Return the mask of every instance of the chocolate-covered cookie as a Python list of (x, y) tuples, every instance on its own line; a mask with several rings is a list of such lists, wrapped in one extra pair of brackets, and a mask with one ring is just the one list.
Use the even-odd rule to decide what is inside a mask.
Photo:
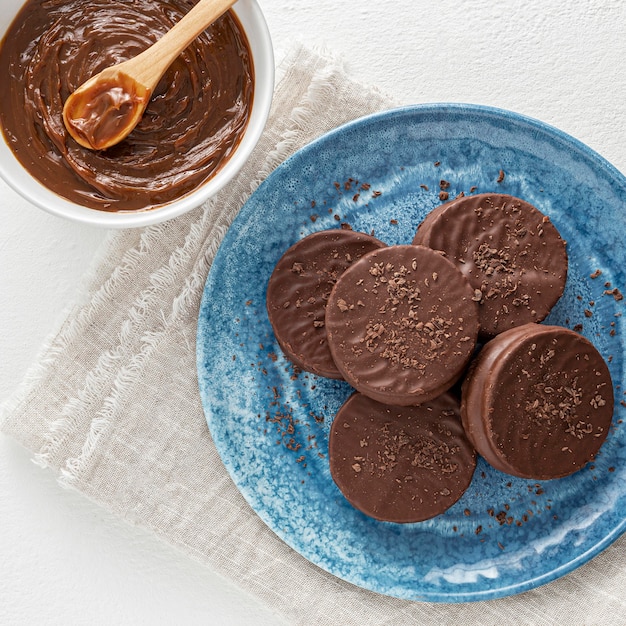
[(462, 373), (473, 351), (478, 331), (478, 312), (469, 283), (453, 264), (439, 253), (422, 246), (404, 245), (381, 248), (365, 255), (342, 274), (331, 292), (326, 309), (326, 329), (330, 349), (335, 363), (345, 379), (357, 390), (378, 401), (396, 405), (416, 405), (435, 397), (450, 388)]
[(479, 305), (481, 339), (488, 339), (507, 329), (530, 322), (540, 322), (546, 317), (563, 292), (566, 280), (568, 264), (565, 243), (550, 219), (529, 203), (509, 195), (499, 194), (480, 194), (456, 199), (438, 207), (427, 216), (419, 226), (413, 243), (427, 246), (444, 252), (470, 281)]
[(355, 508), (378, 520), (403, 523), (423, 521), (444, 512), (458, 500), (470, 484), (476, 464), (475, 453), (464, 432), (459, 416), (459, 401), (450, 394), (444, 394), (422, 405), (413, 407), (401, 407), (382, 404), (356, 392), (342, 406), (332, 424), (329, 439), (329, 458), (331, 475), (342, 493)]
[(477, 451), (496, 469), (519, 477), (544, 480), (566, 476), (580, 469), (595, 456), (608, 434), (613, 414), (613, 387), (608, 367), (592, 343), (582, 336), (566, 328), (530, 323), (502, 333), (486, 344), (472, 365), (462, 387), (462, 421), (467, 434)]
[(280, 347), (288, 358), (301, 369), (330, 378), (341, 378), (341, 374), (335, 365), (327, 345), (325, 326), (325, 311), (327, 299), (336, 280), (349, 266), (366, 253), (385, 245), (379, 240), (367, 234), (345, 229), (332, 229), (317, 232), (307, 236), (290, 247), (279, 260), (268, 282), (266, 302), (269, 319)]

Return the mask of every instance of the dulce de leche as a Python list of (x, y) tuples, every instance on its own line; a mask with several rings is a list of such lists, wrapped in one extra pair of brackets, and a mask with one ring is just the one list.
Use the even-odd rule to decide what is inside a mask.
[(140, 117), (151, 96), (150, 90), (122, 72), (118, 72), (115, 78), (98, 78), (92, 83), (76, 92), (66, 101), (63, 111), (64, 124), (76, 141), (85, 147), (98, 150), (108, 148), (124, 132)]
[[(192, 191), (222, 168), (239, 144), (247, 126), (252, 108), (254, 77), (252, 56), (244, 30), (233, 12), (228, 11), (206, 30), (173, 62), (157, 86), (137, 127), (125, 140), (106, 150), (88, 150), (72, 139), (63, 124), (62, 108), (69, 95), (99, 71), (138, 55), (174, 26), (195, 4), (194, 0), (69, 0), (28, 0), (9, 28), (0, 46), (0, 71), (7, 79), (0, 82), (0, 120), (5, 140), (24, 167), (45, 186), (69, 200), (91, 208), (110, 211), (132, 211), (149, 209), (172, 201)], [(105, 119), (100, 131), (108, 132)]]

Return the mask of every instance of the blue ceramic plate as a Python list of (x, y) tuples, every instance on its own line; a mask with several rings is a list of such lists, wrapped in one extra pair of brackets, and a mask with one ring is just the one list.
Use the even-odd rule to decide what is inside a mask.
[[(612, 166), (580, 142), (540, 122), (501, 110), (467, 105), (434, 105), (403, 108), (363, 118), (337, 129), (305, 147), (277, 168), (250, 198), (230, 228), (215, 259), (206, 284), (198, 324), (198, 370), (201, 396), (212, 438), (235, 484), (264, 522), (293, 549), (328, 572), (367, 589), (405, 599), (444, 602), (460, 602), (494, 598), (522, 592), (560, 577), (593, 557), (626, 530), (626, 444), (624, 374), (625, 303), (613, 289), (625, 287), (626, 179)], [(441, 180), (448, 181), (450, 198), (461, 192), (503, 192), (526, 199), (550, 217), (568, 243), (570, 267), (566, 291), (546, 322), (581, 329), (609, 363), (617, 394), (613, 427), (596, 461), (568, 478), (538, 483), (506, 476), (480, 460), (472, 484), (461, 500), (444, 514), (425, 522), (403, 525), (375, 521), (358, 512), (344, 499), (329, 476), (327, 436), (333, 416), (352, 390), (346, 384), (295, 371), (279, 350), (266, 315), (264, 291), (275, 264), (289, 246), (311, 232), (348, 224), (354, 229), (370, 232), (389, 244), (410, 243), (421, 219), (438, 204)]]

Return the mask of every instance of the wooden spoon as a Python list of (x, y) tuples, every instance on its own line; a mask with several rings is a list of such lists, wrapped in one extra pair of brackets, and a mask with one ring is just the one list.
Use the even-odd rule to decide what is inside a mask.
[(90, 149), (103, 150), (117, 144), (129, 135), (140, 120), (155, 88), (166, 70), (181, 52), (204, 30), (234, 4), (235, 0), (201, 0), (169, 31), (155, 43), (135, 57), (105, 69), (85, 82), (68, 97), (63, 108), (63, 119), (68, 132), (80, 145)]

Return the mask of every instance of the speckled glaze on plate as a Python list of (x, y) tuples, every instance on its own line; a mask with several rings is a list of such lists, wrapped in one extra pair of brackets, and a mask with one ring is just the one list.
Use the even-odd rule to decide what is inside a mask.
[[(225, 465), (238, 488), (265, 523), (292, 548), (324, 570), (364, 588), (405, 599), (441, 602), (477, 601), (519, 593), (558, 578), (592, 558), (626, 530), (626, 401), (624, 393), (624, 302), (613, 289), (625, 290), (626, 179), (599, 155), (566, 134), (540, 122), (507, 111), (477, 106), (444, 104), (402, 108), (367, 117), (342, 126), (302, 149), (276, 169), (248, 200), (225, 237), (208, 277), (199, 315), (197, 353), (200, 392), (210, 431)], [(580, 328), (609, 362), (616, 398), (613, 427), (596, 461), (570, 477), (540, 483), (506, 476), (480, 460), (470, 488), (448, 512), (425, 522), (405, 525), (374, 521), (353, 508), (334, 485), (328, 467), (327, 434), (334, 414), (352, 391), (347, 384), (296, 371), (283, 356), (272, 334), (265, 308), (265, 287), (275, 264), (288, 246), (313, 231), (349, 224), (390, 244), (411, 242), (419, 221), (438, 204), (441, 180), (449, 182), (448, 193), (499, 192), (523, 197), (550, 217), (568, 244), (570, 267), (565, 293), (545, 322)]]

